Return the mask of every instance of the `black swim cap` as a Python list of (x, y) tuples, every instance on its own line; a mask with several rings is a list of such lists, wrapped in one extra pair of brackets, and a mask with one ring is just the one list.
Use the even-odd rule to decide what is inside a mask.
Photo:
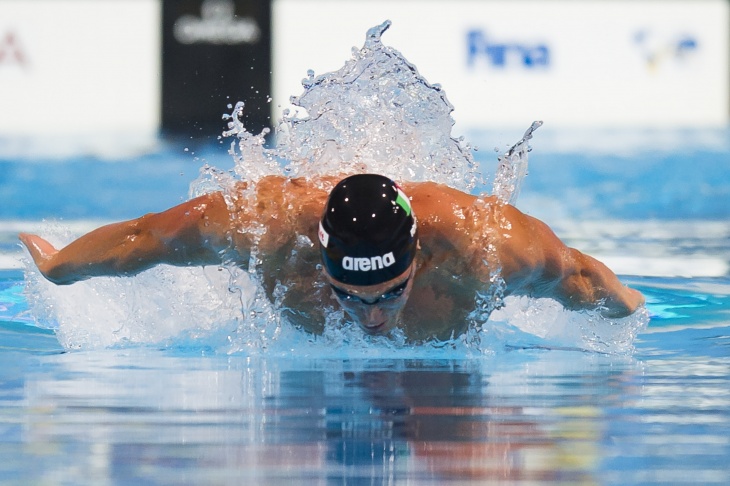
[(337, 184), (330, 194), (319, 227), (320, 248), (324, 267), (332, 278), (340, 282), (353, 285), (375, 285), (392, 279), (400, 275), (409, 267), (415, 256), (417, 240), (416, 221), (411, 209), (410, 201), (396, 183), (384, 176), (372, 174), (361, 174), (348, 177)]

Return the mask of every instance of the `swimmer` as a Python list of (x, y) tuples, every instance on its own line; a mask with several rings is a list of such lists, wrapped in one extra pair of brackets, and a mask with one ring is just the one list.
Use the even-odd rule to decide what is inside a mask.
[[(399, 185), (384, 176), (360, 173), (346, 178), (293, 179), (269, 175), (252, 186), (242, 181), (227, 198), (220, 192), (206, 194), (159, 213), (148, 214), (136, 219), (100, 227), (58, 250), (39, 236), (28, 234), (19, 235), (41, 273), (54, 284), (65, 285), (99, 276), (131, 276), (159, 264), (198, 266), (232, 263), (248, 268), (252, 248), (256, 248), (257, 271), (265, 291), (273, 303), (275, 289), (285, 288), (284, 296), (277, 301), (283, 315), (295, 325), (314, 333), (322, 332), (326, 314), (339, 307), (368, 334), (384, 334), (399, 326), (410, 340), (448, 339), (466, 331), (478, 295), (488, 295), (498, 274), (504, 281), (504, 294), (554, 299), (570, 310), (597, 309), (604, 317), (619, 318), (632, 314), (645, 302), (641, 293), (623, 285), (612, 271), (595, 259), (564, 245), (544, 223), (493, 197), (480, 198), (434, 182), (410, 182)], [(241, 196), (246, 189), (254, 189), (255, 199)]]

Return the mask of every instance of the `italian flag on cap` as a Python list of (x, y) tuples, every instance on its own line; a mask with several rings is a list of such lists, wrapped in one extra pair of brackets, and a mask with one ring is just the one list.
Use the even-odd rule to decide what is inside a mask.
[(411, 207), (410, 202), (408, 198), (398, 185), (396, 183), (397, 193), (397, 197), (395, 203), (401, 207), (405, 211), (407, 216), (411, 216)]

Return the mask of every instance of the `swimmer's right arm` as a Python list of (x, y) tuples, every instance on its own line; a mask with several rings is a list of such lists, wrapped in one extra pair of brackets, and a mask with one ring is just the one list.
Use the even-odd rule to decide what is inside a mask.
[(130, 276), (159, 264), (190, 266), (221, 264), (221, 252), (229, 247), (230, 217), (226, 203), (221, 193), (212, 193), (191, 200), (160, 213), (152, 213), (130, 221), (115, 223), (101, 227), (81, 237), (59, 250), (39, 236), (24, 233), (19, 235), (41, 273), (50, 281), (60, 285), (64, 285), (98, 276)]

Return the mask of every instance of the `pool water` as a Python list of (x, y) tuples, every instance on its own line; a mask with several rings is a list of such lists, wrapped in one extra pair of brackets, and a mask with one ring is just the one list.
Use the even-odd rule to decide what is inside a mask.
[[(226, 166), (226, 148), (215, 141), (192, 149), (162, 144), (144, 153), (115, 158), (11, 156), (0, 160), (0, 347), (0, 481), (6, 484), (351, 484), (579, 483), (584, 484), (729, 484), (730, 475), (730, 174), (723, 165), (728, 159), (730, 134), (719, 130), (708, 140), (697, 133), (661, 133), (661, 141), (686, 137), (680, 147), (662, 147), (646, 135), (635, 145), (625, 133), (604, 151), (592, 143), (568, 149), (547, 131), (542, 147), (538, 133), (518, 207), (547, 221), (566, 242), (607, 262), (625, 282), (646, 294), (650, 323), (627, 352), (605, 353), (555, 346), (543, 341), (506, 340), (482, 355), (415, 347), (350, 349), (344, 344), (320, 355), (307, 352), (307, 337), (291, 338), (290, 349), (219, 351), (210, 337), (132, 343), (69, 350), (62, 348), (53, 324), (31, 310), (17, 231), (46, 231), (49, 225), (76, 235), (104, 222), (161, 210), (187, 197), (188, 185), (204, 162)], [(511, 134), (473, 134), (482, 147), (517, 139)], [(478, 162), (488, 169), (495, 163), (489, 150), (478, 151)], [(82, 309), (86, 302), (75, 294), (71, 306)]]

